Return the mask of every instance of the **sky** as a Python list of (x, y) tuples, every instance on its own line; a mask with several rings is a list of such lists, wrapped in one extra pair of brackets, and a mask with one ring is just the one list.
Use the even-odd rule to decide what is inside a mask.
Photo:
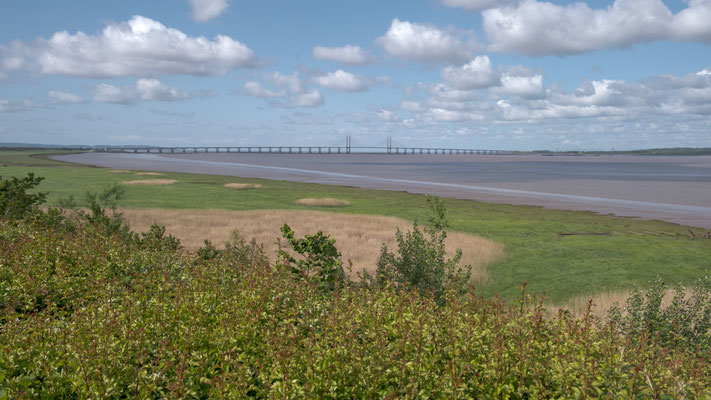
[(355, 146), (383, 146), (390, 136), (394, 145), (513, 150), (620, 150), (662, 147), (711, 147), (711, 0), (591, 0), (584, 2), (523, 0), (180, 0), (64, 1), (0, 0), (0, 141), (68, 145), (253, 146), (345, 145), (347, 135)]

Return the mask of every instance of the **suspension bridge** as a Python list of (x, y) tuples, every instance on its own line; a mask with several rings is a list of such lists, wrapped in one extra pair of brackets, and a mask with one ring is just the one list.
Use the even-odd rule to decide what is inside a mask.
[(94, 148), (94, 151), (105, 152), (140, 153), (166, 153), (170, 154), (193, 153), (254, 153), (277, 154), (349, 154), (353, 153), (368, 154), (415, 155), (426, 154), (457, 154), (480, 155), (497, 155), (518, 154), (518, 151), (446, 147), (420, 147), (394, 146), (391, 137), (387, 138), (386, 146), (352, 146), (351, 136), (347, 136), (345, 146), (336, 145), (332, 146), (222, 146), (138, 146)]

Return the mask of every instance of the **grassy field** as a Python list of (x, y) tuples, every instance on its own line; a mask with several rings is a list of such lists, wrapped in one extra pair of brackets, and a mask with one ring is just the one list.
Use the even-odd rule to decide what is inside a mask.
[[(505, 245), (505, 257), (488, 268), (489, 284), (479, 289), (486, 295), (497, 293), (506, 298), (515, 297), (522, 282), (527, 281), (530, 292), (547, 292), (552, 303), (560, 304), (571, 298), (603, 292), (614, 292), (645, 285), (659, 275), (668, 282), (689, 282), (711, 272), (711, 240), (698, 238), (707, 232), (691, 228), (697, 237), (691, 237), (687, 227), (656, 221), (645, 221), (579, 212), (547, 210), (536, 207), (489, 204), (467, 200), (445, 199), (451, 229), (484, 237)], [(426, 222), (429, 214), (422, 195), (345, 187), (194, 174), (166, 173), (160, 176), (143, 176), (132, 173), (112, 173), (107, 169), (64, 165), (32, 156), (37, 152), (1, 151), (0, 159), (0, 176), (21, 176), (31, 172), (46, 178), (39, 188), (49, 192), (49, 205), (72, 194), (78, 200), (87, 190), (97, 192), (111, 184), (142, 179), (170, 179), (178, 182), (168, 185), (124, 185), (126, 193), (119, 206), (130, 208), (147, 208), (217, 210), (319, 210), (338, 213), (383, 215)], [(297, 205), (294, 201), (305, 198), (333, 198), (349, 201), (349, 206), (339, 208)], [(246, 190), (222, 187), (230, 183), (256, 184), (262, 187)], [(562, 233), (603, 233), (607, 235), (559, 235)]]
[[(375, 274), (380, 247), (385, 243), (390, 250), (397, 247), (394, 233), (398, 228), (404, 231), (412, 228), (411, 223), (400, 218), (372, 215), (358, 215), (305, 210), (264, 210), (242, 211), (205, 210), (125, 209), (120, 209), (126, 222), (135, 230), (141, 232), (148, 231), (154, 222), (166, 227), (167, 232), (179, 238), (186, 249), (196, 251), (203, 246), (205, 238), (218, 245), (231, 240), (233, 231), (238, 230), (241, 237), (253, 238), (263, 247), (273, 262), (278, 248), (277, 242), (281, 235), (280, 229), (286, 222), (300, 236), (323, 230), (336, 240), (344, 263), (352, 263), (351, 272), (354, 278), (364, 270), (371, 274)], [(464, 249), (461, 265), (472, 265), (472, 281), (478, 285), (489, 282), (487, 267), (504, 255), (504, 248), (502, 244), (473, 235), (459, 232), (450, 232), (447, 238), (446, 247), (449, 257), (454, 257), (457, 248)], [(283, 238), (280, 243), (285, 246)]]

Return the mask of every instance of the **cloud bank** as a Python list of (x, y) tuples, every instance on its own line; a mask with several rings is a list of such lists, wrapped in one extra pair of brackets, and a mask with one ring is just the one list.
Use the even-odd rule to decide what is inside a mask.
[(166, 85), (156, 79), (139, 79), (135, 85), (118, 87), (108, 84), (103, 83), (98, 85), (94, 88), (94, 100), (98, 102), (120, 104), (133, 104), (142, 101), (157, 101), (168, 102), (191, 99), (194, 95)]
[(93, 78), (104, 78), (132, 76), (137, 77), (155, 76), (164, 74), (219, 75), (236, 68), (249, 67), (257, 61), (254, 52), (244, 44), (227, 36), (218, 35), (212, 40), (202, 37), (192, 37), (176, 29), (167, 27), (159, 22), (142, 16), (136, 16), (126, 22), (108, 24), (100, 33), (89, 35), (82, 32), (71, 34), (65, 31), (55, 33), (48, 39), (40, 38), (32, 42), (15, 41), (6, 46), (0, 45), (0, 67), (8, 71), (24, 70), (47, 75), (62, 75)]
[(390, 27), (386, 34), (376, 40), (389, 54), (416, 61), (435, 62), (458, 62), (470, 58), (473, 45), (463, 39), (459, 35), (444, 31), (432, 25), (415, 23), (400, 20), (396, 18), (392, 20)]
[[(636, 43), (669, 40), (711, 42), (711, 0), (690, 0), (687, 7), (676, 14), (672, 13), (661, 0), (617, 0), (605, 9), (592, 9), (584, 2), (562, 5), (534, 0), (524, 0), (518, 4), (487, 9), (482, 12), (483, 28), (492, 51), (518, 53), (532, 56), (577, 54), (606, 48), (625, 47)], [(485, 3), (460, 0), (459, 3)]]

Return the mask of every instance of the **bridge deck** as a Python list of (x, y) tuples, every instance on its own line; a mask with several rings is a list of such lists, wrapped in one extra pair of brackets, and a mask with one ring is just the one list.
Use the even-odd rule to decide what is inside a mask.
[(110, 152), (151, 153), (228, 153), (259, 153), (282, 154), (333, 154), (368, 153), (402, 155), (427, 154), (455, 154), (488, 155), (517, 154), (517, 151), (456, 148), (412, 147), (377, 147), (323, 146), (203, 146), (167, 147), (145, 146), (147, 147), (98, 148), (93, 151)]

